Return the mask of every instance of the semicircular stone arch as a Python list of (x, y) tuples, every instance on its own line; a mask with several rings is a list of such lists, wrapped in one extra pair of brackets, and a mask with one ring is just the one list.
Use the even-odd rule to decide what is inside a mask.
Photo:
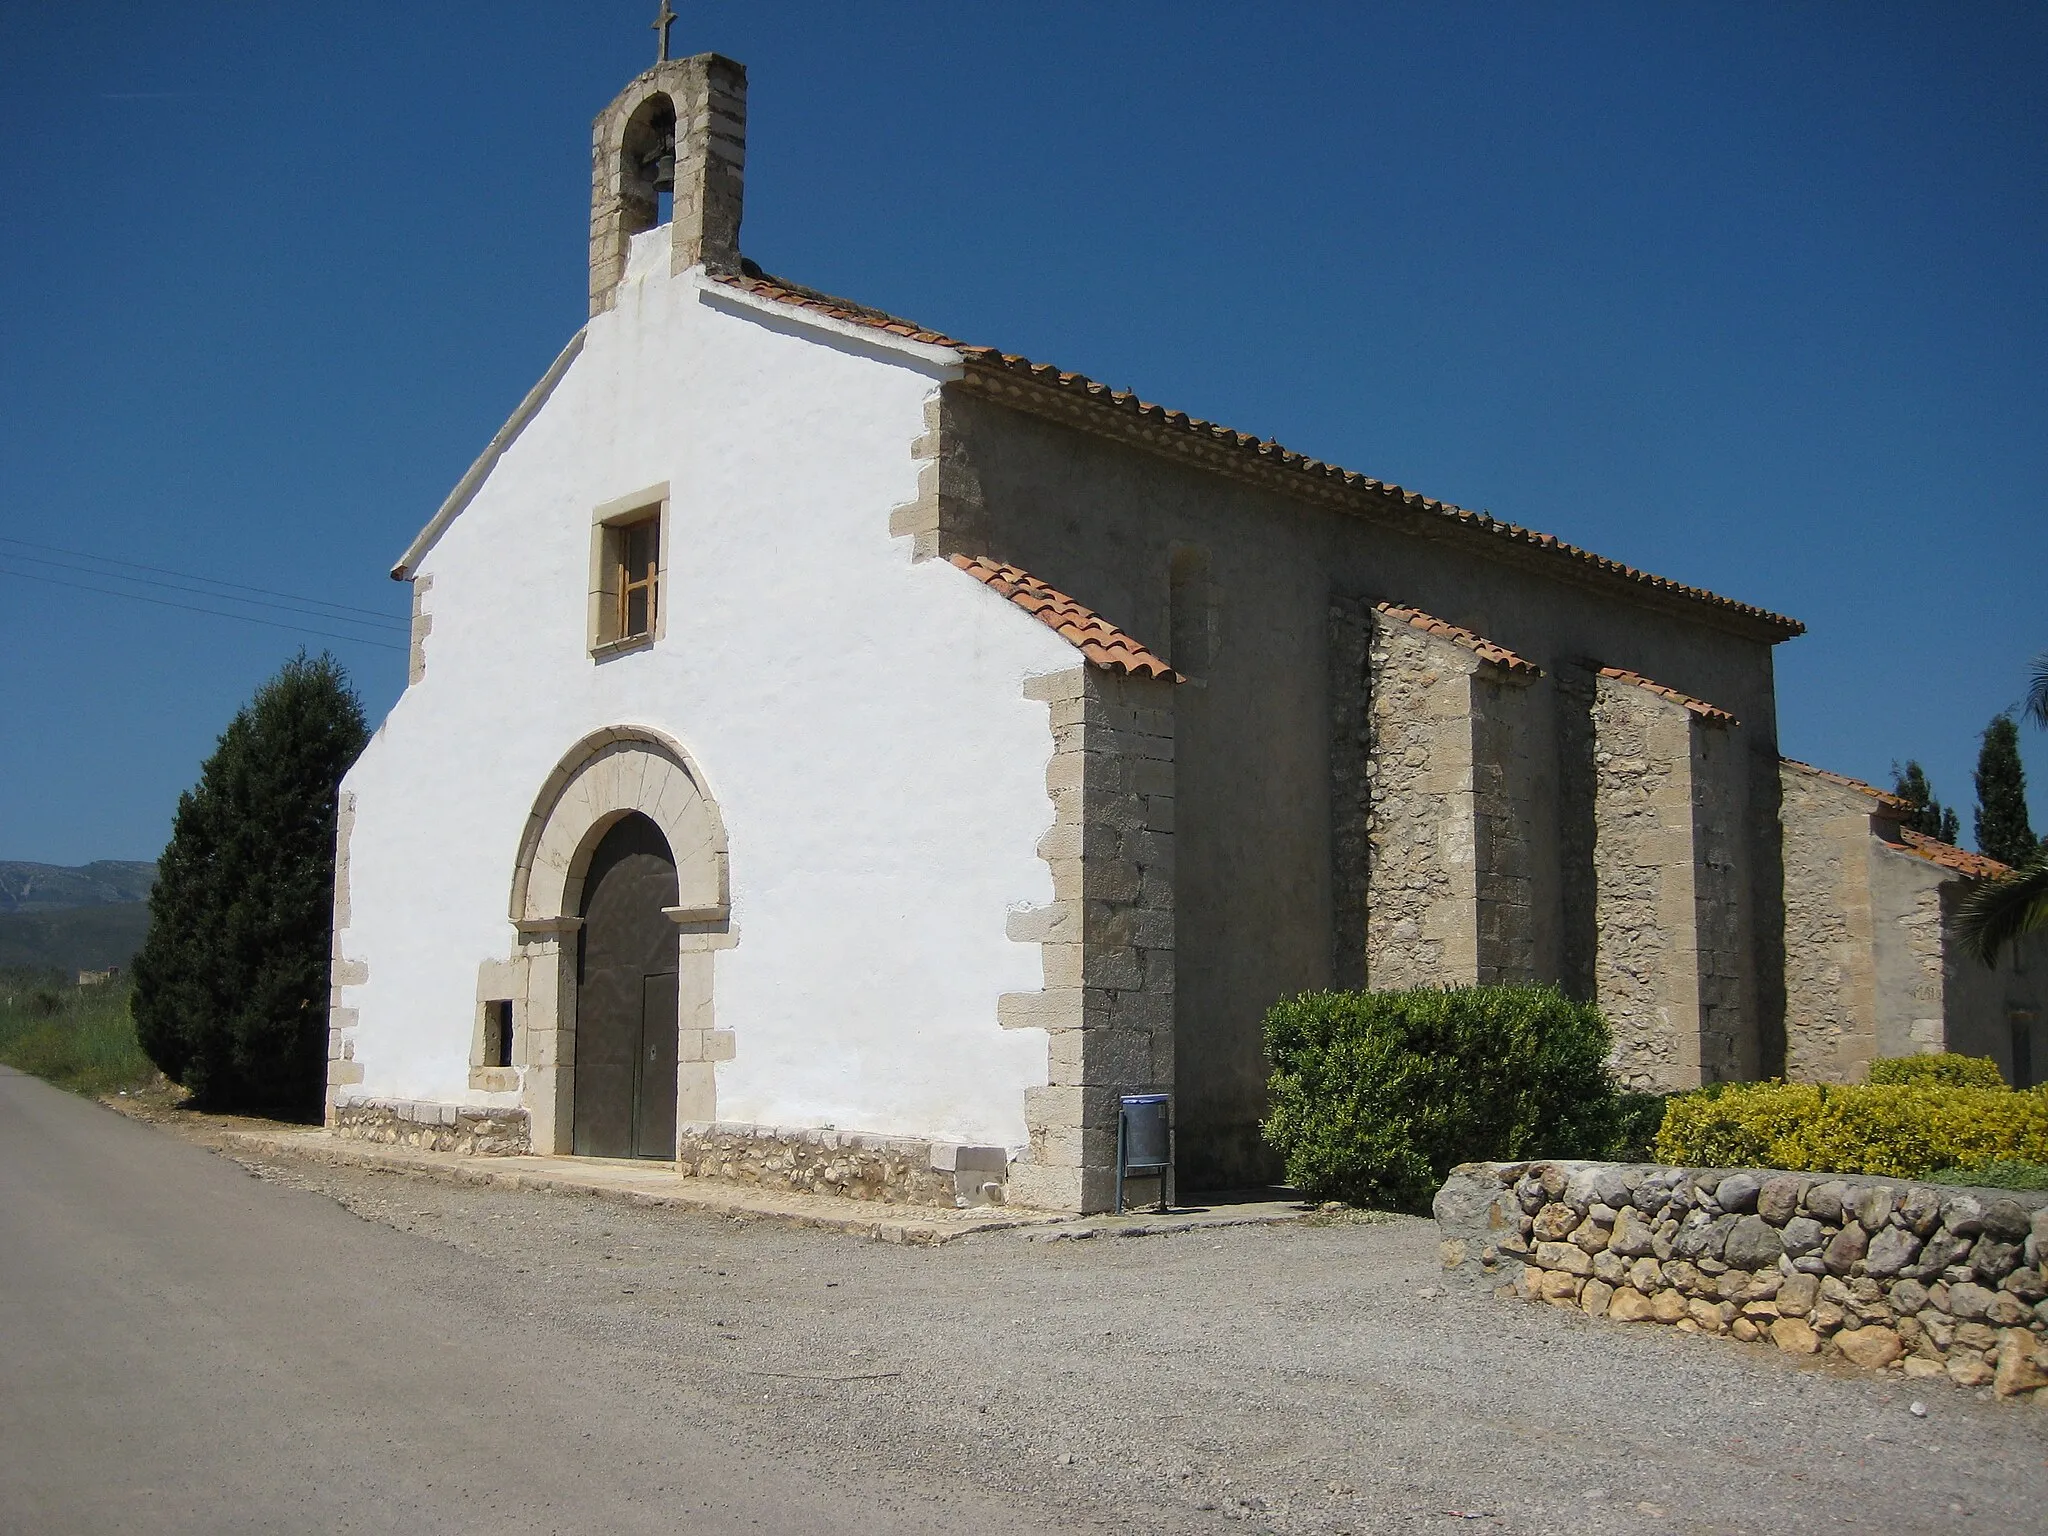
[(730, 913), (728, 848), (723, 820), (703, 776), (680, 745), (658, 732), (638, 727), (616, 727), (592, 734), (570, 750), (544, 782), (523, 831), (513, 879), (509, 917), (520, 926), (572, 917), (579, 909), (590, 852), (613, 823), (634, 811), (649, 817), (667, 838), (678, 873), (678, 922), (718, 922)]

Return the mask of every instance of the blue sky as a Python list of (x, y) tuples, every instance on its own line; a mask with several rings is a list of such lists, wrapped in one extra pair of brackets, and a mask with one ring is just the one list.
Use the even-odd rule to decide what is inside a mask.
[[(1779, 649), (1780, 731), (1787, 752), (1873, 780), (1916, 755), (1967, 823), (1978, 732), (2022, 693), (2028, 656), (2048, 646), (2048, 10), (2036, 5), (845, 6), (683, 4), (676, 51), (726, 51), (751, 70), (745, 250), (772, 271), (1093, 376), (1325, 458), (1808, 621), (1812, 633)], [(0, 539), (0, 606), (0, 858), (153, 857), (177, 799), (236, 707), (301, 643), (333, 646), (378, 718), (403, 686), (403, 652), (264, 628), (50, 584), (101, 579), (24, 558), (50, 545), (402, 618), (407, 592), (384, 572), (584, 316), (589, 121), (653, 53), (642, 2), (147, 6), (116, 3), (0, 9)], [(2048, 735), (2026, 727), (2037, 830), (2048, 824)]]

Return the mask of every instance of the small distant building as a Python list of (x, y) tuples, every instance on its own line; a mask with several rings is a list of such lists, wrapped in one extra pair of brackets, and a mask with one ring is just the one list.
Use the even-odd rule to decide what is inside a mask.
[(76, 986), (84, 987), (108, 984), (115, 980), (120, 975), (120, 967), (116, 966), (100, 970), (78, 970), (76, 977)]

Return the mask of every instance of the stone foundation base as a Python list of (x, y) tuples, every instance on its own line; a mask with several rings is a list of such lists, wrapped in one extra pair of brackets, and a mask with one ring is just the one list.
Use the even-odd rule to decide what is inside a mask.
[(975, 1147), (830, 1131), (716, 1123), (683, 1126), (680, 1130), (678, 1168), (684, 1174), (784, 1191), (834, 1195), (861, 1200), (948, 1207), (1002, 1203), (1008, 1153), (998, 1147)]
[(376, 1143), (405, 1146), (429, 1151), (449, 1151), (477, 1155), (523, 1155), (530, 1150), (528, 1113), (523, 1109), (489, 1109), (404, 1101), (342, 1101), (333, 1108), (329, 1127), (335, 1134)]

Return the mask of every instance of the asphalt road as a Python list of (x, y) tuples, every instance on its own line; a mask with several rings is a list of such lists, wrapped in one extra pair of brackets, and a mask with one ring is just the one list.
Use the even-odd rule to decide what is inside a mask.
[(742, 1444), (678, 1405), (673, 1385), (651, 1379), (629, 1348), (530, 1323), (454, 1249), (358, 1218), (323, 1196), (253, 1177), (236, 1164), (0, 1067), (0, 1532), (350, 1532), (1017, 1532), (1048, 1528), (969, 1489), (804, 1465), (779, 1451)]

